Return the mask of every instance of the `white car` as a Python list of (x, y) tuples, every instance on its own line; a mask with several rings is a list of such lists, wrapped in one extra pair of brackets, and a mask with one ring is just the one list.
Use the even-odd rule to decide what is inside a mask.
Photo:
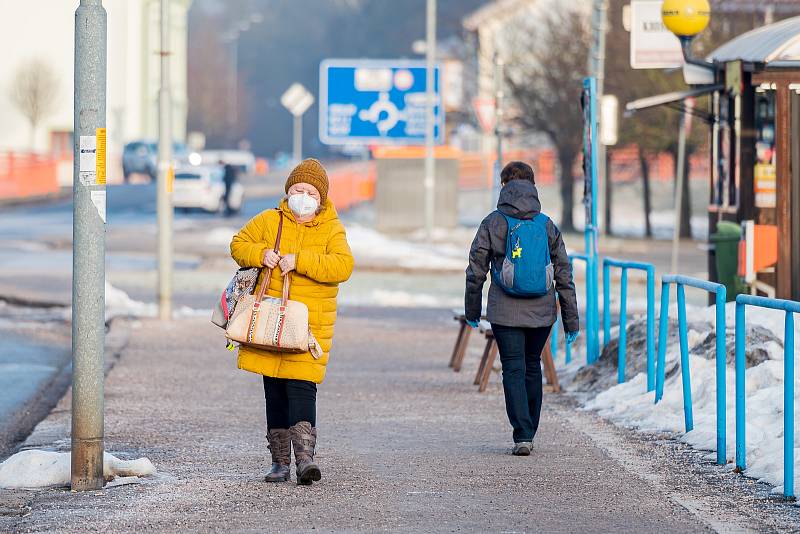
[(235, 166), (243, 175), (252, 175), (255, 170), (256, 159), (254, 155), (251, 151), (243, 150), (222, 149), (218, 150), (206, 150), (199, 152), (200, 160), (203, 165), (214, 165), (222, 161), (226, 164)]
[[(225, 211), (225, 196), (224, 171), (223, 167), (216, 165), (183, 166), (176, 169), (173, 191), (173, 204), (176, 209), (202, 209), (208, 212), (217, 212), (221, 213)], [(236, 181), (233, 185), (229, 198), (230, 208), (232, 212), (239, 212), (242, 208), (244, 197), (244, 187)]]

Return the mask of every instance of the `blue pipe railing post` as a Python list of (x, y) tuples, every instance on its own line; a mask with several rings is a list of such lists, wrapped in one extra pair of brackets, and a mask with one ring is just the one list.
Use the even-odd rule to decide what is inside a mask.
[(621, 268), (620, 309), (619, 342), (618, 353), (618, 382), (622, 384), (625, 380), (625, 370), (627, 350), (627, 314), (628, 270), (637, 270), (646, 272), (647, 294), (647, 313), (646, 322), (647, 332), (646, 336), (647, 360), (647, 391), (653, 391), (655, 387), (655, 315), (654, 311), (655, 303), (654, 275), (655, 270), (653, 265), (648, 263), (621, 260), (607, 257), (603, 259), (603, 287), (604, 309), (603, 318), (604, 340), (604, 347), (610, 342), (611, 307), (610, 302), (611, 267)]
[(685, 286), (699, 288), (716, 295), (716, 345), (715, 364), (717, 393), (716, 399), (717, 463), (726, 464), (726, 348), (725, 344), (726, 328), (725, 310), (726, 290), (724, 285), (681, 275), (663, 275), (662, 280), (661, 313), (659, 324), (659, 338), (655, 403), (659, 402), (663, 396), (666, 348), (668, 333), (669, 284), (676, 284), (677, 288), (678, 322), (681, 373), (683, 393), (685, 425), (687, 433), (693, 429), (693, 421), (691, 387), (691, 370), (689, 365), (685, 300)]
[(793, 313), (800, 313), (800, 302), (742, 294), (736, 297), (735, 354), (736, 390), (736, 469), (743, 472), (746, 468), (746, 371), (745, 367), (746, 321), (745, 306), (749, 305), (771, 309), (785, 311), (784, 336), (784, 449), (784, 497), (794, 499), (794, 374), (795, 342)]
[(677, 296), (679, 331), (679, 339), (681, 363), (681, 371), (685, 424), (685, 428), (686, 432), (693, 430), (692, 396), (691, 389), (691, 376), (689, 362), (686, 315), (685, 304), (685, 292), (683, 284), (677, 283)]
[(724, 285), (717, 289), (715, 302), (716, 306), (716, 410), (717, 436), (717, 464), (722, 465), (727, 463), (726, 453), (727, 449), (726, 436), (727, 432), (726, 415), (727, 404), (726, 387), (727, 354), (726, 345), (726, 321), (725, 306), (727, 298), (727, 292)]
[(785, 498), (794, 498), (794, 369), (794, 323), (792, 311), (787, 311), (785, 317), (784, 342), (784, 493)]
[(646, 271), (647, 313), (646, 321), (647, 335), (647, 392), (655, 390), (655, 320), (654, 316), (655, 300), (655, 274), (653, 265), (648, 265)]
[(737, 469), (743, 472), (746, 468), (746, 454), (745, 401), (745, 312), (746, 306), (737, 296), (735, 308), (736, 313), (735, 324), (735, 368), (736, 432), (735, 459)]
[(657, 403), (662, 399), (665, 379), (665, 360), (668, 332), (669, 287), (669, 284), (662, 279), (661, 292), (661, 299), (659, 323), (659, 340), (658, 345), (657, 368), (656, 386), (655, 395), (655, 403)]
[(603, 261), (603, 330), (604, 334), (603, 339), (603, 347), (607, 346), (610, 340), (610, 273), (609, 264), (606, 257)]
[(620, 317), (619, 328), (618, 363), (618, 383), (625, 383), (626, 356), (627, 329), (626, 327), (627, 287), (627, 268), (623, 267), (621, 271)]

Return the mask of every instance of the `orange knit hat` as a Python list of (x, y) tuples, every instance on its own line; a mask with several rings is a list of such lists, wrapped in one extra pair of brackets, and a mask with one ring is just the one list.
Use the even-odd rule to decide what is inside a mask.
[(293, 185), (299, 183), (306, 183), (312, 185), (319, 191), (321, 199), (320, 205), (325, 204), (329, 189), (329, 180), (326, 172), (321, 163), (317, 160), (312, 158), (308, 158), (299, 163), (291, 172), (285, 184), (285, 191), (288, 193), (289, 188)]

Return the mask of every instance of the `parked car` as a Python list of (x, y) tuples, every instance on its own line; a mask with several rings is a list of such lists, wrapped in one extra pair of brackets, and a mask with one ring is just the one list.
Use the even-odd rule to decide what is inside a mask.
[[(122, 158), (124, 181), (129, 182), (131, 174), (143, 174), (148, 176), (151, 181), (155, 181), (157, 177), (157, 170), (158, 148), (156, 142), (143, 140), (131, 142), (125, 145)], [(188, 157), (188, 151), (186, 145), (182, 143), (175, 142), (173, 145), (173, 158), (174, 164), (179, 165), (184, 164)]]
[(216, 164), (220, 161), (235, 166), (241, 175), (251, 175), (255, 173), (256, 158), (252, 152), (245, 150), (222, 149), (218, 150), (205, 150), (200, 153), (203, 165)]
[[(173, 191), (173, 204), (176, 209), (200, 209), (210, 212), (217, 212), (221, 213), (225, 211), (225, 200), (224, 167), (217, 165), (199, 165), (195, 166), (182, 166), (176, 169)], [(244, 187), (238, 182), (233, 184), (229, 199), (231, 212), (238, 212), (242, 209), (244, 198)]]

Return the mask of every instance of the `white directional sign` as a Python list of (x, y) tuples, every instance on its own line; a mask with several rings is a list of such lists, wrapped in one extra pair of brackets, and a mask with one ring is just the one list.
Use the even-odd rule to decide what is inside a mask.
[(302, 116), (314, 102), (314, 97), (301, 83), (293, 83), (283, 94), (280, 100), (282, 105), (294, 116)]
[(661, 0), (633, 0), (631, 4), (630, 64), (633, 69), (660, 69), (678, 67), (684, 63), (682, 50), (678, 38), (665, 27), (661, 19)]

